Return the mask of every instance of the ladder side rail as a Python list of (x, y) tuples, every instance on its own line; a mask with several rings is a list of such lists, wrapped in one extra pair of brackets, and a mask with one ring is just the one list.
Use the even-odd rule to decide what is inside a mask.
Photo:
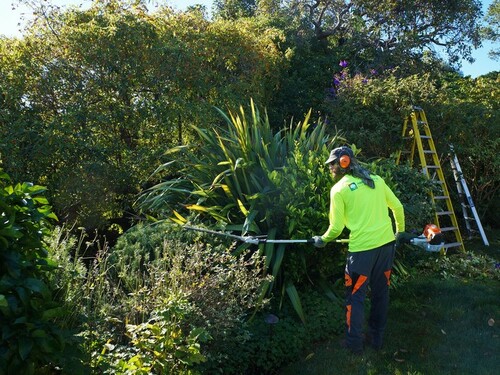
[(450, 157), (450, 162), (454, 177), (458, 193), (461, 200), (461, 207), (467, 229), (469, 233), (469, 240), (472, 236), (473, 229), (470, 223), (469, 214), (467, 210), (467, 205), (463, 200), (465, 196), (460, 180), (456, 165), (455, 164), (453, 157)]
[(430, 178), (430, 174), (427, 167), (427, 164), (423, 150), (421, 135), (420, 131), (416, 112), (413, 112), (411, 116), (412, 120), (415, 139), (419, 156), (420, 163), (422, 168), (422, 172), (428, 177)]
[[(428, 166), (423, 147), (422, 138), (419, 129), (418, 139), (420, 144), (418, 145), (420, 161), (423, 168), (423, 171), (430, 180), (434, 180), (436, 173), (438, 174), (438, 178), (440, 178), (439, 170), (440, 168), (439, 161), (434, 159), (435, 154), (432, 154), (433, 159), (432, 164), (437, 168), (432, 175), (432, 173)], [(429, 145), (431, 151), (435, 151), (434, 142), (433, 144), (432, 136), (425, 117), (425, 113), (421, 110), (417, 110), (420, 117), (420, 121), (423, 125), (422, 129), (425, 135)], [(441, 227), (441, 221), (436, 208), (434, 215), (435, 224)], [(435, 206), (437, 204), (436, 197), (433, 191), (431, 191), (430, 194), (432, 200)], [(418, 118), (417, 120), (417, 124), (414, 125), (418, 127)]]
[(475, 220), (484, 243), (487, 246), (489, 246), (489, 243), (487, 239), (478, 214), (473, 201), (469, 190), (465, 180), (457, 157), (455, 153), (453, 155), (454, 164), (455, 163), (460, 182), (461, 184), (470, 208), (473, 213)]

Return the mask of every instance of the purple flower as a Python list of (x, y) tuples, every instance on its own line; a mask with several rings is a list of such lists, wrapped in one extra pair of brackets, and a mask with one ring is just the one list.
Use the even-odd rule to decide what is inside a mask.
[(334, 86), (338, 86), (340, 83), (339, 79), (338, 78), (334, 78), (333, 80), (333, 84)]
[(348, 66), (348, 62), (345, 60), (341, 60), (339, 64), (339, 67), (340, 65), (343, 69), (344, 68)]
[(368, 83), (368, 81), (365, 77), (364, 79), (363, 77), (362, 82), (364, 84)]
[(371, 69), (370, 72), (372, 75), (377, 75), (377, 71), (375, 69)]

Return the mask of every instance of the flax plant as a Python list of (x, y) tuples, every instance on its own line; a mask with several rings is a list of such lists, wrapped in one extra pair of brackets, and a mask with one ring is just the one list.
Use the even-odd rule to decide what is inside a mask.
[[(287, 198), (282, 196), (283, 192), (293, 193), (293, 189), (280, 184), (290, 180), (277, 177), (284, 172), (297, 153), (320, 155), (323, 161), (328, 154), (329, 144), (325, 123), (310, 124), (310, 111), (303, 121), (274, 132), (266, 113), (262, 115), (251, 100), (248, 114), (242, 106), (237, 113), (219, 111), (228, 126), (211, 129), (206, 129), (193, 126), (199, 142), (170, 149), (166, 152), (167, 157), (175, 157), (159, 167), (154, 174), (157, 178), (163, 176), (164, 180), (144, 192), (138, 202), (143, 209), (158, 217), (169, 217), (180, 224), (185, 224), (188, 219), (210, 228), (234, 232), (240, 235), (264, 235), (268, 238), (281, 238), (293, 235), (293, 229), (284, 227), (290, 211), (286, 204)], [(282, 264), (287, 255), (285, 245), (267, 244), (259, 246), (259, 250), (266, 258), (266, 271), (273, 276), (274, 282), (263, 287), (263, 296), (272, 289), (278, 289), (282, 295), (287, 294), (299, 316), (304, 320), (304, 316), (294, 282), (283, 275)], [(236, 256), (251, 245), (242, 243), (235, 251)]]

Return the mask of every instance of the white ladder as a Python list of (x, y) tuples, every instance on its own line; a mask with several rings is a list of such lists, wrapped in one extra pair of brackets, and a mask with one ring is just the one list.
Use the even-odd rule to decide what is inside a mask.
[[(462, 210), (469, 236), (469, 240), (472, 236), (472, 233), (478, 231), (481, 235), (483, 242), (486, 246), (490, 246), (482, 226), (476, 209), (469, 190), (463, 175), (459, 162), (452, 145), (450, 145), (451, 154), (450, 155), (450, 162), (457, 188), (461, 201)], [(478, 229), (473, 228), (471, 223), (475, 223), (477, 228)], [(472, 213), (473, 217), (469, 216), (469, 209)]]

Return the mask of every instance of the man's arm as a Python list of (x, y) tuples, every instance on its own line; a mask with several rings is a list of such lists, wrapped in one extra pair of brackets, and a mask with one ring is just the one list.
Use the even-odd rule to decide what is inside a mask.
[(388, 206), (391, 210), (393, 214), (396, 225), (396, 232), (405, 232), (405, 222), (404, 207), (400, 201), (389, 187), (384, 183), (385, 187), (385, 191), (386, 201)]

